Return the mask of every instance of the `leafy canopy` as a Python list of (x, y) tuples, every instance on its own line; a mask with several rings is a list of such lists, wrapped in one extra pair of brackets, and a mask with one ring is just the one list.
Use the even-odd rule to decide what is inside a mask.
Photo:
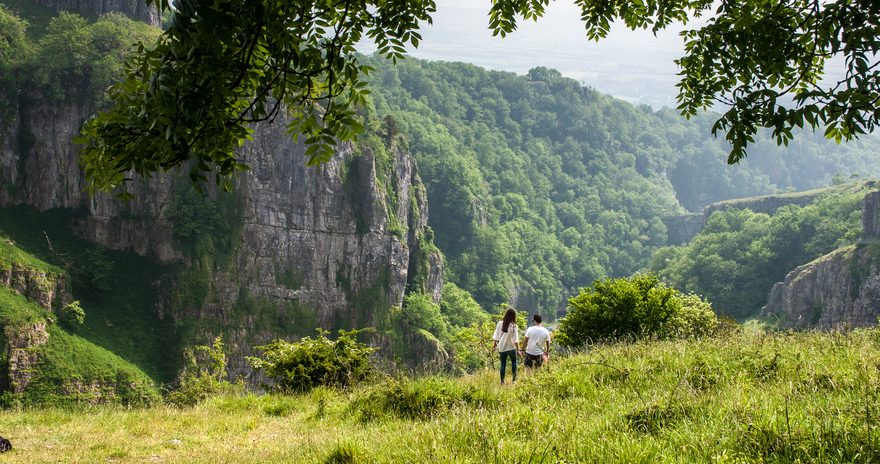
[[(686, 53), (676, 63), (681, 67), (678, 98), (679, 108), (686, 117), (695, 116), (698, 110), (717, 106), (728, 108), (712, 127), (713, 134), (723, 133), (732, 146), (728, 159), (732, 165), (745, 157), (747, 148), (760, 128), (770, 128), (778, 144), (789, 144), (795, 128), (825, 126), (825, 135), (839, 142), (872, 131), (880, 119), (880, 55), (880, 4), (874, 0), (843, 0), (820, 2), (815, 0), (675, 0), (577, 0), (588, 38), (598, 40), (606, 36), (613, 21), (622, 20), (629, 29), (643, 28), (656, 32), (675, 22), (706, 16), (704, 26), (683, 31)], [(501, 0), (494, 2), (489, 23), (501, 36), (516, 29), (515, 14), (527, 19), (540, 17), (550, 0)], [(843, 60), (845, 74), (825, 81), (825, 63), (833, 59)], [(717, 4), (714, 14), (709, 9)]]
[(286, 105), (290, 134), (304, 137), (311, 164), (328, 161), (338, 140), (350, 140), (363, 129), (355, 111), (365, 103), (366, 85), (362, 78), (369, 68), (360, 64), (353, 45), (365, 37), (375, 42), (381, 55), (395, 60), (403, 56), (405, 44), (419, 44), (419, 21), (428, 21), (435, 8), (432, 0), (398, 0), (365, 2), (316, 0), (179, 0), (172, 8), (168, 0), (146, 0), (172, 15), (170, 26), (151, 47), (140, 46), (139, 53), (126, 64), (126, 78), (109, 90), (113, 106), (84, 125), (82, 142), (87, 144), (82, 155), (82, 164), (93, 189), (109, 191), (121, 186), (129, 170), (145, 175), (191, 162), (192, 181), (203, 180), (207, 171), (216, 170), (217, 181), (246, 166), (233, 154), (251, 135), (250, 123), (275, 119)]
[[(362, 130), (356, 108), (364, 103), (367, 92), (363, 77), (370, 69), (359, 62), (353, 46), (364, 37), (375, 41), (381, 56), (395, 60), (404, 56), (406, 44), (418, 47), (420, 22), (430, 20), (436, 6), (432, 0), (399, 0), (360, 2), (348, 0), (181, 0), (172, 5), (168, 0), (146, 0), (173, 15), (171, 25), (152, 48), (143, 47), (127, 67), (127, 78), (110, 90), (114, 106), (85, 124), (82, 162), (93, 189), (109, 191), (122, 186), (128, 170), (147, 175), (192, 161), (191, 177), (196, 182), (215, 169), (218, 182), (246, 165), (233, 152), (251, 136), (250, 122), (276, 119), (283, 104), (288, 107), (290, 134), (304, 137), (311, 164), (328, 160), (337, 141), (351, 140)], [(840, 141), (872, 130), (880, 118), (880, 73), (878, 66), (880, 4), (872, 0), (821, 2), (810, 0), (723, 0), (712, 15), (713, 0), (577, 0), (588, 38), (598, 40), (606, 36), (616, 19), (630, 28), (658, 30), (696, 17), (709, 16), (703, 26), (683, 32), (687, 53), (680, 59), (679, 108), (687, 117), (717, 104), (729, 108), (712, 127), (713, 134), (723, 133), (732, 146), (727, 162), (741, 161), (759, 128), (771, 128), (778, 144), (787, 144), (795, 127), (826, 127), (826, 135)], [(489, 15), (489, 27), (501, 37), (515, 30), (519, 18), (533, 20), (542, 16), (550, 0), (494, 0)], [(823, 83), (826, 61), (842, 57), (846, 73), (838, 82)]]

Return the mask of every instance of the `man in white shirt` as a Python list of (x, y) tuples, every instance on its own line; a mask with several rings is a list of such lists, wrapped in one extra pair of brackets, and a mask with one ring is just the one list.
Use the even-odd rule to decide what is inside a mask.
[(551, 338), (549, 330), (542, 326), (542, 317), (538, 314), (534, 314), (533, 319), (535, 324), (527, 329), (524, 336), (525, 354), (525, 358), (524, 363), (527, 368), (539, 368), (549, 356), (550, 344)]

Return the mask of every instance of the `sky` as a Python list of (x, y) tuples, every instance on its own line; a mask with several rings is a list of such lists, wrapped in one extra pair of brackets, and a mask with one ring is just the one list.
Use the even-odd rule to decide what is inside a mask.
[[(504, 38), (493, 37), (488, 27), (488, 12), (491, 0), (437, 0), (437, 12), (433, 15), (434, 25), (422, 25), (421, 31), (423, 39), (417, 49), (410, 49), (409, 53), (418, 58), (433, 60), (467, 62), (489, 69), (510, 71), (523, 74), (533, 67), (544, 66), (556, 69), (562, 73), (600, 91), (634, 103), (648, 104), (656, 108), (665, 106), (674, 107), (678, 68), (673, 61), (683, 54), (683, 42), (678, 33), (685, 27), (679, 26), (658, 33), (656, 37), (649, 31), (632, 31), (622, 26), (613, 28), (608, 37), (598, 42), (588, 41), (579, 17), (579, 12), (571, 0), (560, 0), (552, 2), (543, 18), (537, 22), (527, 21), (519, 23), (518, 30)], [(364, 43), (358, 48), (368, 54), (375, 50), (375, 45)]]

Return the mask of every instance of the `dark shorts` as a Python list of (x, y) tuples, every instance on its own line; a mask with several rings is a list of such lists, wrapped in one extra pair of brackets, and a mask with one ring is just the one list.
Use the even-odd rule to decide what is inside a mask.
[(526, 353), (525, 355), (524, 362), (525, 366), (529, 368), (534, 367), (541, 367), (543, 362), (543, 355), (534, 355)]

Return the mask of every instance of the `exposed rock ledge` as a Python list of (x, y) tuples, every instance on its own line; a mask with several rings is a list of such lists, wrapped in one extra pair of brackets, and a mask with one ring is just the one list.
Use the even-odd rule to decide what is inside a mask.
[(785, 281), (774, 284), (762, 315), (781, 318), (781, 326), (801, 329), (812, 328), (830, 329), (846, 327), (858, 327), (875, 325), (880, 314), (880, 274), (878, 270), (880, 245), (872, 243), (842, 248), (795, 269), (786, 276)]
[[(880, 191), (873, 191), (865, 195), (862, 207), (862, 237), (857, 245), (841, 248), (793, 270), (785, 278), (784, 282), (775, 283), (761, 315), (781, 317), (783, 327), (832, 329), (844, 326), (855, 327), (875, 325), (880, 315), (880, 238)], [(869, 182), (868, 187), (877, 187)]]

